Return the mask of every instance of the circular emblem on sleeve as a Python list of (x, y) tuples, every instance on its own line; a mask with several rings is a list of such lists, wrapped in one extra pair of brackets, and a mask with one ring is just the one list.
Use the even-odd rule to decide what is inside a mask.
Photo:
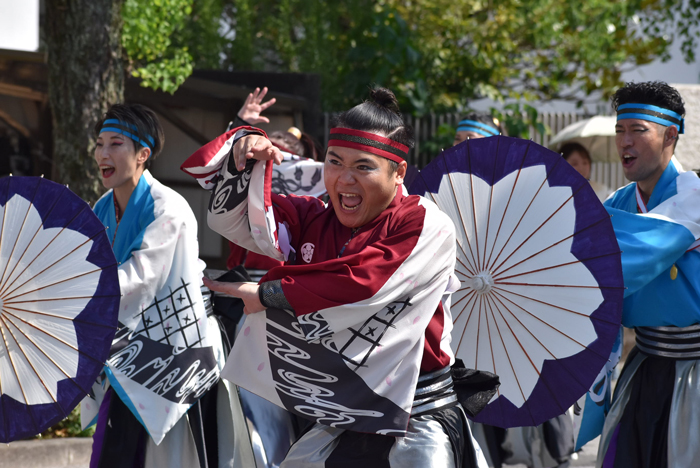
[(315, 247), (315, 245), (311, 243), (306, 243), (302, 245), (301, 250), (302, 260), (309, 264), (312, 258)]

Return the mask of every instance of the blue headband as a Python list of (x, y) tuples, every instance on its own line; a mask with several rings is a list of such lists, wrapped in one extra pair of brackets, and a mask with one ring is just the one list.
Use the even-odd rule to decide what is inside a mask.
[(458, 123), (457, 132), (464, 131), (471, 131), (482, 135), (486, 137), (495, 136), (499, 134), (498, 130), (495, 128), (486, 124), (477, 121), (471, 120), (463, 120)]
[(147, 134), (145, 136), (150, 143), (150, 144), (146, 142), (138, 136), (138, 127), (134, 125), (115, 119), (106, 119), (103, 123), (100, 133), (107, 132), (113, 132), (125, 135), (144, 147), (148, 147), (152, 153), (155, 142), (153, 137)]
[(676, 126), (680, 134), (684, 134), (684, 120), (681, 115), (673, 111), (656, 106), (647, 104), (627, 103), (619, 106), (617, 110), (617, 121), (628, 119), (638, 119), (653, 122), (667, 127), (672, 125)]

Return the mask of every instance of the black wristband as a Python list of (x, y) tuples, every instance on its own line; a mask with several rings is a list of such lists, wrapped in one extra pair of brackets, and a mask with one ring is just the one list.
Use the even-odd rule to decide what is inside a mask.
[(275, 308), (280, 309), (293, 310), (292, 306), (289, 303), (284, 295), (281, 284), (281, 280), (274, 280), (260, 283), (259, 288), (259, 298), (262, 305), (266, 308)]

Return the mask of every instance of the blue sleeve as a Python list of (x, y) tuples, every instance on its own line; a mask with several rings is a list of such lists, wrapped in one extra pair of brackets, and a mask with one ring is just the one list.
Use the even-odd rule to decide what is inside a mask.
[(661, 273), (668, 270), (686, 251), (695, 240), (693, 234), (682, 225), (665, 220), (624, 211), (606, 206), (611, 218), (616, 237), (622, 253), (621, 257), (624, 282), (626, 288), (625, 297), (629, 296), (652, 281)]

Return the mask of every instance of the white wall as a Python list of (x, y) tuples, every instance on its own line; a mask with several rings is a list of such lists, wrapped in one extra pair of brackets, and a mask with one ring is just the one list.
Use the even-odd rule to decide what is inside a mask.
[(0, 0), (0, 49), (9, 49), (27, 51), (36, 51), (39, 46), (39, 0)]

